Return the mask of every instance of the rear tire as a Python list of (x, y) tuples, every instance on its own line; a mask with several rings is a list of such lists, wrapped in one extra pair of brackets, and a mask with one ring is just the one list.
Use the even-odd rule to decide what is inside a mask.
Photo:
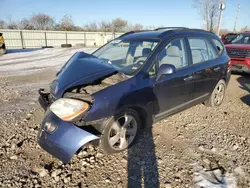
[(225, 95), (226, 85), (225, 81), (224, 80), (220, 80), (217, 84), (213, 91), (208, 100), (203, 103), (207, 106), (216, 107), (221, 105), (223, 101)]
[(111, 118), (105, 122), (105, 126), (103, 126), (102, 135), (99, 141), (99, 146), (100, 148), (103, 152), (108, 154), (117, 153), (125, 150), (132, 146), (136, 140), (140, 131), (141, 125), (140, 117), (138, 113), (135, 110), (131, 109), (126, 109), (113, 118)]

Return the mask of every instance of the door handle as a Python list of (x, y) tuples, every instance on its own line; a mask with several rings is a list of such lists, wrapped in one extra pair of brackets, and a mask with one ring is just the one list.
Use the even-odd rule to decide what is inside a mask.
[(191, 75), (189, 76), (184, 78), (184, 81), (187, 82), (192, 80), (193, 78), (193, 76)]
[(212, 70), (216, 71), (219, 71), (220, 69), (220, 67), (217, 67)]

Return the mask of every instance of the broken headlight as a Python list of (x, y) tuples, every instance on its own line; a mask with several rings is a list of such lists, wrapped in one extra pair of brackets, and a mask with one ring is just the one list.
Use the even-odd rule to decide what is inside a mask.
[(65, 121), (71, 121), (84, 114), (89, 108), (89, 104), (85, 102), (79, 100), (67, 98), (62, 98), (57, 100), (50, 106), (50, 110), (57, 116), (61, 119)]

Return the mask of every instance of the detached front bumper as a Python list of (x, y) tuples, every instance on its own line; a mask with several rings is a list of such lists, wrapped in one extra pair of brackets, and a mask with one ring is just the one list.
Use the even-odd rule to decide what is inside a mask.
[[(98, 137), (76, 126), (72, 123), (63, 121), (51, 112), (52, 111), (47, 110), (37, 137), (38, 144), (45, 150), (52, 155), (65, 163), (69, 163), (72, 157), (78, 150), (80, 148), (87, 143), (93, 140), (98, 139)], [(46, 123), (49, 123), (56, 127), (54, 131), (52, 132), (48, 132), (50, 131), (46, 129)]]

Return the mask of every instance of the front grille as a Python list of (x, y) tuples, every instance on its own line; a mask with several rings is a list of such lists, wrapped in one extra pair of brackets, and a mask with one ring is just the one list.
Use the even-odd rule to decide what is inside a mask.
[(250, 57), (250, 50), (242, 49), (228, 48), (227, 47), (227, 52), (228, 56), (238, 58), (243, 58)]

